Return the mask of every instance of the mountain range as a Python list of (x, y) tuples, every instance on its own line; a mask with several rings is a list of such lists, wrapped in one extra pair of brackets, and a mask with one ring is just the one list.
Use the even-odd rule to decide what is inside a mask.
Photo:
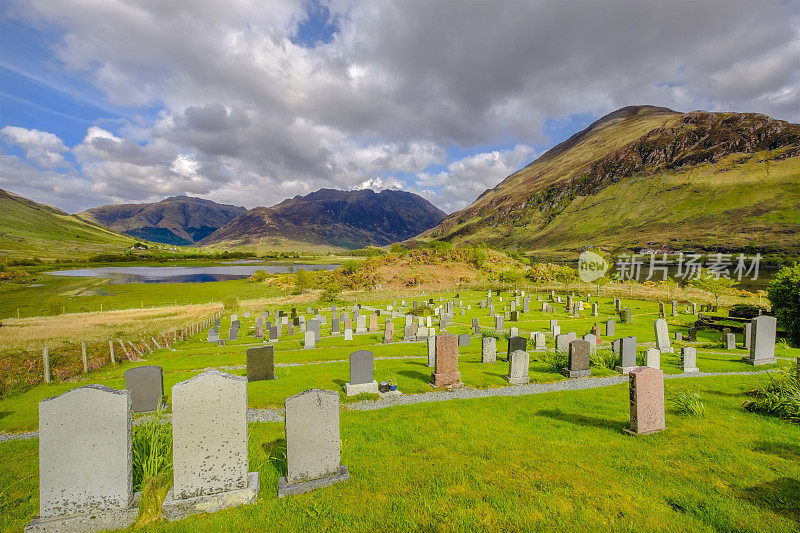
[(257, 207), (241, 215), (203, 240), (201, 245), (222, 244), (257, 244), (273, 248), (302, 245), (319, 245), (340, 248), (358, 248), (370, 245), (386, 245), (413, 237), (434, 226), (447, 215), (422, 197), (408, 192), (393, 190), (384, 190), (377, 193), (369, 189), (348, 191), (321, 189), (304, 196), (297, 196), (270, 207)]
[(216, 203), (206, 199), (184, 196), (176, 196), (152, 203), (108, 205), (89, 209), (77, 214), (82, 218), (101, 225), (120, 233), (155, 242), (170, 244), (185, 245), (198, 242), (246, 211), (244, 207)]
[(419, 240), (443, 239), (458, 244), (486, 243), (495, 246), (571, 256), (576, 251), (591, 245), (620, 250), (646, 247), (668, 249), (732, 250), (800, 253), (800, 126), (759, 114), (745, 113), (677, 112), (664, 107), (629, 106), (606, 115), (480, 195), (473, 204), (446, 217), (440, 224), (424, 233)]

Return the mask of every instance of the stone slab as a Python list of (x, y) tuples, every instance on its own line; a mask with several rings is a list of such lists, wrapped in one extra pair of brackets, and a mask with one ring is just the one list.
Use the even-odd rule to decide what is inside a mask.
[(340, 483), (349, 481), (350, 478), (348, 469), (346, 465), (341, 465), (337, 475), (293, 484), (289, 484), (285, 477), (280, 477), (278, 487), (278, 497), (282, 498), (286, 496), (301, 494)]
[(221, 510), (255, 503), (260, 489), (259, 472), (247, 472), (247, 487), (208, 495), (201, 495), (184, 499), (176, 499), (173, 494), (174, 488), (169, 491), (162, 505), (162, 516), (169, 521), (180, 520), (192, 515), (204, 513), (212, 513)]
[(138, 518), (141, 493), (135, 493), (128, 509), (119, 509), (81, 514), (64, 517), (44, 518), (37, 516), (23, 528), (26, 533), (86, 533), (110, 530), (125, 529), (131, 526)]
[(369, 394), (378, 394), (379, 390), (377, 381), (373, 381), (369, 383), (361, 383), (357, 384), (345, 383), (345, 390), (346, 396), (353, 396), (364, 393)]

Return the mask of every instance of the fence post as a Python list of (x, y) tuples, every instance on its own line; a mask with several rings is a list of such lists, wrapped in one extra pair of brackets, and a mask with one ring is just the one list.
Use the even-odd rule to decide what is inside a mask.
[(109, 340), (108, 343), (109, 344), (110, 358), (112, 364), (116, 363), (115, 358), (115, 352), (114, 345), (112, 340)]
[(86, 341), (81, 341), (82, 362), (83, 364), (83, 374), (88, 373), (88, 363)]
[(49, 346), (43, 346), (43, 356), (44, 376), (44, 380), (47, 384), (51, 382), (50, 364), (49, 357)]

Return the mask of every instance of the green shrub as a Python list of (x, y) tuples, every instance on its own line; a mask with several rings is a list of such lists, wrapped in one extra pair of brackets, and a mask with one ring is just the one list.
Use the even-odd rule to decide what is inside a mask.
[(251, 277), (246, 280), (249, 282), (263, 282), (267, 280), (268, 276), (267, 272), (263, 270), (256, 270)]
[(737, 304), (730, 307), (729, 312), (729, 317), (748, 319), (754, 318), (767, 311), (766, 307), (750, 304)]
[(618, 359), (612, 348), (605, 348), (603, 349), (597, 349), (595, 353), (590, 356), (590, 365), (600, 368), (606, 368), (611, 370), (615, 369), (618, 363)]
[(700, 394), (696, 392), (679, 390), (671, 399), (671, 401), (677, 412), (688, 416), (701, 417), (705, 417), (705, 407), (704, 403), (701, 399)]
[(230, 294), (223, 298), (222, 303), (226, 311), (234, 311), (238, 309), (240, 304), (239, 300), (237, 296), (233, 294)]
[(334, 303), (339, 302), (341, 298), (342, 290), (340, 286), (334, 283), (328, 283), (324, 288), (319, 298), (319, 302), (330, 303)]
[(800, 387), (798, 387), (798, 380), (788, 372), (785, 371), (777, 377), (769, 376), (770, 381), (761, 387), (747, 392), (753, 399), (745, 402), (743, 406), (746, 410), (768, 414), (796, 423), (800, 423)]
[(506, 331), (500, 330), (486, 329), (482, 329), (481, 332), (482, 337), (491, 337), (499, 340), (502, 339), (507, 339), (510, 337), (510, 333)]
[(546, 364), (548, 371), (559, 373), (568, 365), (568, 354), (565, 352), (561, 352), (557, 351), (553, 352), (542, 352), (540, 359), (542, 362)]
[(406, 313), (415, 316), (425, 316), (434, 314), (434, 310), (428, 305), (420, 305), (415, 308), (413, 308)]
[(796, 345), (800, 345), (800, 262), (790, 267), (785, 267), (778, 272), (769, 284), (768, 295), (772, 308), (772, 313), (777, 319), (779, 325), (785, 329), (790, 340)]

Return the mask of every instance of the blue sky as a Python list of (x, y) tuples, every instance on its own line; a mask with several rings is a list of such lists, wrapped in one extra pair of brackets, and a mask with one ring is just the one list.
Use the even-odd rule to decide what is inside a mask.
[[(0, 187), (73, 212), (104, 203), (151, 201), (179, 193), (253, 207), (322, 188), (402, 188), (419, 193), (449, 212), (465, 207), (483, 191), (604, 114), (624, 105), (653, 104), (685, 111), (695, 109), (757, 111), (796, 122), (800, 113), (800, 45), (797, 3), (775, 2), (753, 12), (753, 3), (733, 2), (710, 9), (686, 4), (570, 3), (351, 3), (275, 0), (267, 11), (245, 1), (160, 4), (24, 2), (3, 1), (0, 7)], [(636, 31), (635, 19), (656, 16), (665, 24), (650, 35)]]

